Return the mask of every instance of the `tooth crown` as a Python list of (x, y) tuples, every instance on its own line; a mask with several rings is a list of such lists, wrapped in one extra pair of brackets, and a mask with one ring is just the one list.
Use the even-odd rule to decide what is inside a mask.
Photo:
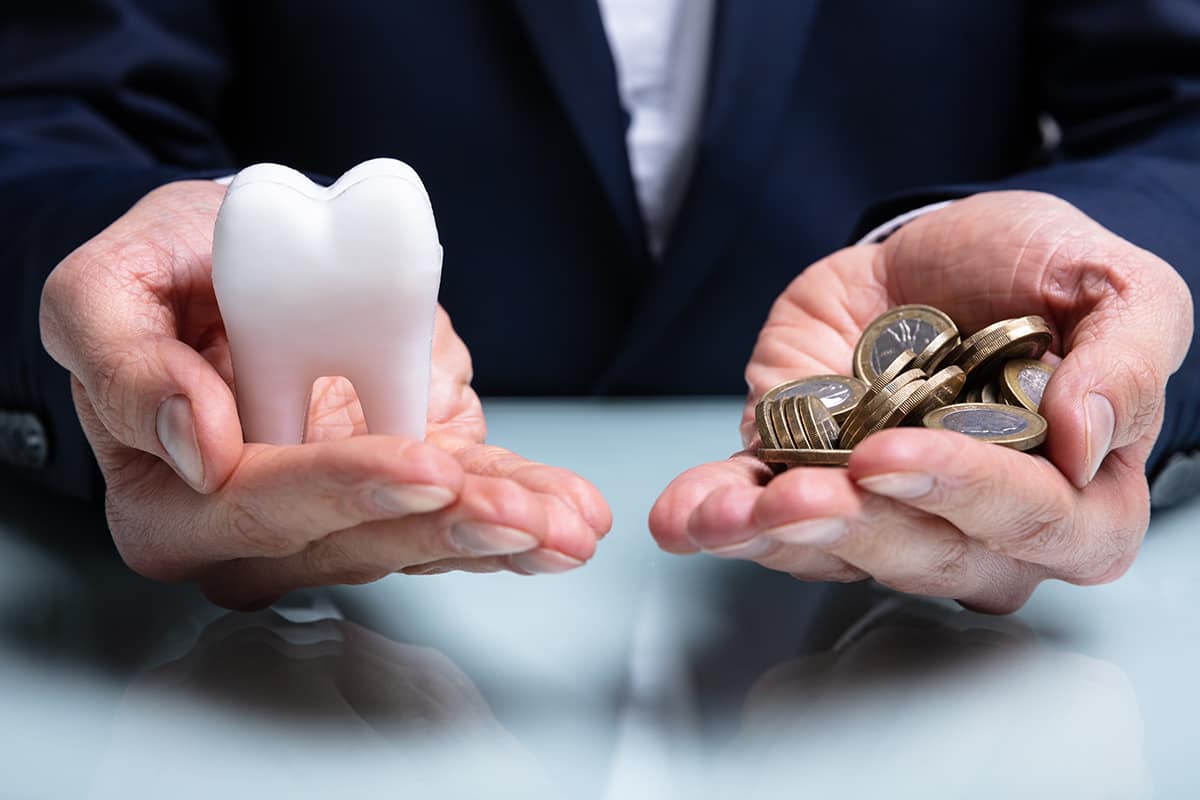
[(329, 187), (320, 187), (295, 170), (276, 164), (258, 164), (242, 170), (230, 185), (216, 221), (213, 244), (213, 284), (231, 348), (239, 408), (246, 440), (288, 444), (301, 442), (307, 399), (313, 379), (338, 374), (354, 382), (370, 432), (423, 438), (428, 400), (432, 338), (442, 255), (428, 194), (412, 167), (391, 159), (375, 159), (355, 166)]

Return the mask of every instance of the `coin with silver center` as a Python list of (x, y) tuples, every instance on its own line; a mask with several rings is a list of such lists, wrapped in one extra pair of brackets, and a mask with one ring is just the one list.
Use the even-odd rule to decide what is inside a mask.
[(1036, 412), (1040, 406), (1046, 385), (1055, 368), (1043, 362), (1029, 359), (1016, 359), (1006, 363), (1000, 379), (1001, 392), (1004, 398), (1014, 404)]
[(906, 350), (921, 354), (938, 335), (948, 330), (957, 330), (952, 320), (938, 309), (923, 305), (905, 305), (891, 309), (876, 319), (868, 326), (855, 349), (853, 361), (856, 376), (870, 384), (898, 356)]
[(1020, 407), (981, 403), (965, 403), (946, 406), (927, 414), (923, 421), (925, 427), (959, 432), (980, 440), (998, 444), (1018, 450), (1028, 450), (1038, 446), (1044, 441), (1047, 430), (1046, 421), (1037, 414)]
[(777, 385), (763, 395), (763, 402), (779, 400), (791, 397), (813, 396), (819, 399), (839, 423), (847, 417), (858, 405), (866, 390), (866, 384), (855, 378), (838, 375), (816, 375), (793, 380)]

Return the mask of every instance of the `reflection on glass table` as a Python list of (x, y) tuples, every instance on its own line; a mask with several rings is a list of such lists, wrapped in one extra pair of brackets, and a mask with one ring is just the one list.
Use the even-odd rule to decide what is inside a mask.
[(1200, 632), (1193, 610), (1200, 601), (1200, 505), (1156, 517), (1139, 562), (1121, 582), (1087, 589), (1047, 583), (1018, 616), (989, 617), (868, 585), (807, 585), (747, 564), (661, 554), (646, 532), (645, 514), (660, 487), (682, 467), (736, 446), (737, 401), (683, 403), (494, 403), (489, 410), (495, 440), (594, 477), (614, 505), (617, 523), (592, 564), (572, 574), (531, 578), (513, 575), (394, 576), (375, 585), (300, 593), (255, 614), (231, 614), (210, 606), (191, 587), (155, 585), (128, 572), (111, 551), (92, 511), (0, 490), (0, 797), (325, 797), (329, 796), (647, 798), (862, 796), (915, 797), (1179, 797), (1197, 793), (1193, 722), (1200, 706), (1193, 676)]

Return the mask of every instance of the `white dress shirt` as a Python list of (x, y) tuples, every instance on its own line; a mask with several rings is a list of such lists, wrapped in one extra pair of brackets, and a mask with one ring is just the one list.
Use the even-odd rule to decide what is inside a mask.
[(599, 5), (616, 68), (622, 102), (631, 117), (626, 143), (640, 209), (653, 253), (660, 256), (689, 181), (696, 154), (704, 109), (716, 0), (599, 0)]

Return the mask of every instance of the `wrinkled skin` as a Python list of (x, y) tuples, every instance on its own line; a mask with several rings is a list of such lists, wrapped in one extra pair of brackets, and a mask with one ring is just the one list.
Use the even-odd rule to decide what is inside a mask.
[[(1180, 366), (1192, 338), (1192, 301), (1185, 283), (1167, 263), (1109, 232), (1066, 202), (1041, 193), (1006, 192), (977, 195), (921, 217), (878, 245), (851, 247), (806, 268), (773, 305), (745, 373), (750, 389), (741, 428), (747, 451), (685, 472), (665, 490), (650, 514), (650, 527), (660, 546), (673, 553), (705, 552), (748, 560), (807, 579), (847, 581), (871, 577), (904, 592), (954, 598), (981, 611), (1006, 612), (1020, 608), (1040, 582), (1051, 577), (1085, 585), (1110, 581), (1124, 573), (1134, 559), (1148, 524), (1149, 496), (1144, 467), (1162, 422), (1166, 379)], [(904, 303), (924, 303), (943, 309), (968, 333), (1007, 317), (1043, 315), (1055, 333), (1051, 351), (1063, 357), (1040, 406), (1050, 428), (1043, 456), (1020, 453), (950, 432), (908, 428), (879, 432), (855, 448), (847, 469), (794, 468), (777, 477), (748, 453), (759, 445), (752, 416), (755, 403), (773, 385), (800, 376), (824, 373), (851, 374), (852, 350), (869, 322), (889, 308)]]
[[(558, 572), (584, 564), (611, 523), (610, 511), (595, 488), (569, 471), (528, 461), (508, 451), (485, 444), (486, 425), (480, 402), (471, 387), (471, 356), (440, 308), (437, 315), (427, 439), (423, 442), (368, 434), (353, 387), (342, 379), (320, 379), (314, 388), (303, 446), (243, 445), (228, 345), (211, 284), (211, 236), (224, 188), (214, 182), (189, 180), (160, 187), (58, 265), (44, 287), (41, 315), (42, 339), (49, 353), (69, 370), (78, 414), (105, 478), (107, 515), (114, 540), (125, 561), (142, 575), (161, 580), (196, 580), (212, 600), (230, 607), (259, 607), (295, 588), (327, 584), (369, 582), (395, 571), (430, 573), (458, 569), (472, 571)], [(184, 446), (172, 459), (159, 434), (164, 424)], [(164, 400), (185, 397), (160, 416)]]

